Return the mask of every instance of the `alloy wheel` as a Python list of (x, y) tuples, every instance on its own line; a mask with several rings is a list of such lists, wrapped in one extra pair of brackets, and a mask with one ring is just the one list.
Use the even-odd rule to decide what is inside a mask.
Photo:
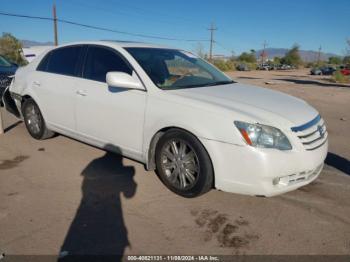
[(161, 166), (164, 172), (169, 183), (176, 188), (182, 190), (186, 190), (192, 188), (196, 183), (198, 179), (200, 168), (197, 154), (189, 144), (182, 140), (178, 140), (172, 139), (167, 142), (163, 147), (161, 151)]
[(25, 113), (27, 125), (32, 133), (36, 134), (40, 133), (41, 129), (41, 116), (39, 111), (37, 107), (35, 107), (32, 103), (25, 108)]

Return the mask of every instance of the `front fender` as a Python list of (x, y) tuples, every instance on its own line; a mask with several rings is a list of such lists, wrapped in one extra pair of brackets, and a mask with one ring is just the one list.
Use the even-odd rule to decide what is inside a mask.
[(230, 115), (223, 112), (222, 114), (215, 112), (194, 107), (189, 105), (177, 103), (170, 103), (169, 101), (157, 98), (150, 97), (147, 104), (144, 129), (144, 142), (143, 149), (144, 153), (147, 153), (153, 137), (158, 132), (164, 128), (175, 127), (188, 131), (200, 139), (204, 139), (213, 140), (226, 143), (238, 145), (246, 145), (233, 123), (234, 119), (230, 117)]

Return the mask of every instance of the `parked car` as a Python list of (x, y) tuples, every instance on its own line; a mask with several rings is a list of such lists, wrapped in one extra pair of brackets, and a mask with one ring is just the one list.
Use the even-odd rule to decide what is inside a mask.
[(236, 66), (236, 68), (239, 72), (240, 71), (250, 71), (250, 70), (247, 64), (243, 63), (239, 64)]
[(310, 75), (331, 75), (337, 70), (334, 67), (330, 66), (322, 66), (324, 67), (316, 68), (318, 67), (311, 69), (310, 73), (312, 74)]
[(260, 64), (259, 66), (258, 64), (257, 70), (265, 70), (266, 71), (273, 70), (273, 67), (267, 64)]
[(262, 196), (273, 196), (296, 189), (315, 180), (321, 172), (328, 149), (328, 136), (324, 122), (317, 110), (302, 100), (273, 90), (237, 83), (211, 65), (189, 52), (146, 44), (137, 43), (98, 41), (64, 45), (46, 52), (26, 66), (17, 71), (14, 80), (3, 96), (5, 107), (23, 119), (30, 135), (36, 139), (48, 139), (56, 132), (144, 163), (148, 170), (156, 169), (162, 182), (172, 191), (184, 197), (194, 197), (204, 193), (214, 187), (223, 191)]
[(340, 71), (342, 74), (347, 76), (350, 75), (350, 65), (346, 66), (342, 66), (344, 67), (340, 68)]
[(332, 75), (336, 70), (334, 67), (330, 66), (325, 66), (321, 68), (322, 74), (323, 75)]
[(9, 85), (11, 81), (11, 76), (15, 74), (15, 70), (16, 71), (18, 66), (16, 64), (12, 63), (5, 58), (5, 57), (0, 55), (0, 98), (8, 85), (9, 87)]
[(278, 70), (288, 70), (295, 69), (295, 66), (294, 69), (291, 65), (281, 64), (278, 68)]
[(316, 67), (317, 68), (313, 68), (310, 70), (310, 74), (313, 75), (322, 75), (322, 70), (320, 68)]

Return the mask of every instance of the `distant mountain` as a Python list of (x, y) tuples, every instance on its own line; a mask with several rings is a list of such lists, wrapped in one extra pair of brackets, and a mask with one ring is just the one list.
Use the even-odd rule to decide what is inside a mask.
[(40, 42), (28, 40), (20, 40), (23, 46), (24, 47), (26, 48), (34, 46), (52, 46), (55, 44), (52, 42)]
[[(318, 51), (306, 50), (299, 50), (300, 55), (302, 59), (306, 62), (312, 62), (317, 61), (318, 57)], [(273, 59), (271, 58), (278, 57), (282, 57), (287, 53), (289, 49), (285, 48), (266, 48), (265, 52), (267, 53), (268, 58)], [(340, 56), (335, 54), (329, 53), (325, 53), (321, 52), (321, 60), (328, 60), (329, 57), (336, 56)], [(263, 50), (256, 50), (257, 57), (258, 59), (263, 51)]]

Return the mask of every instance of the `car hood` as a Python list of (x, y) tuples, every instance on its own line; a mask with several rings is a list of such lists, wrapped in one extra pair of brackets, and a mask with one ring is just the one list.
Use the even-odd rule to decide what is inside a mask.
[(247, 115), (251, 118), (255, 118), (255, 121), (268, 123), (283, 122), (286, 124), (284, 120), (287, 120), (291, 126), (298, 126), (310, 121), (318, 115), (318, 112), (304, 101), (289, 95), (276, 91), (260, 87), (237, 83), (232, 84), (194, 88), (180, 89), (171, 91), (172, 93), (180, 96), (197, 100), (216, 106), (223, 107), (233, 112), (238, 112)]

